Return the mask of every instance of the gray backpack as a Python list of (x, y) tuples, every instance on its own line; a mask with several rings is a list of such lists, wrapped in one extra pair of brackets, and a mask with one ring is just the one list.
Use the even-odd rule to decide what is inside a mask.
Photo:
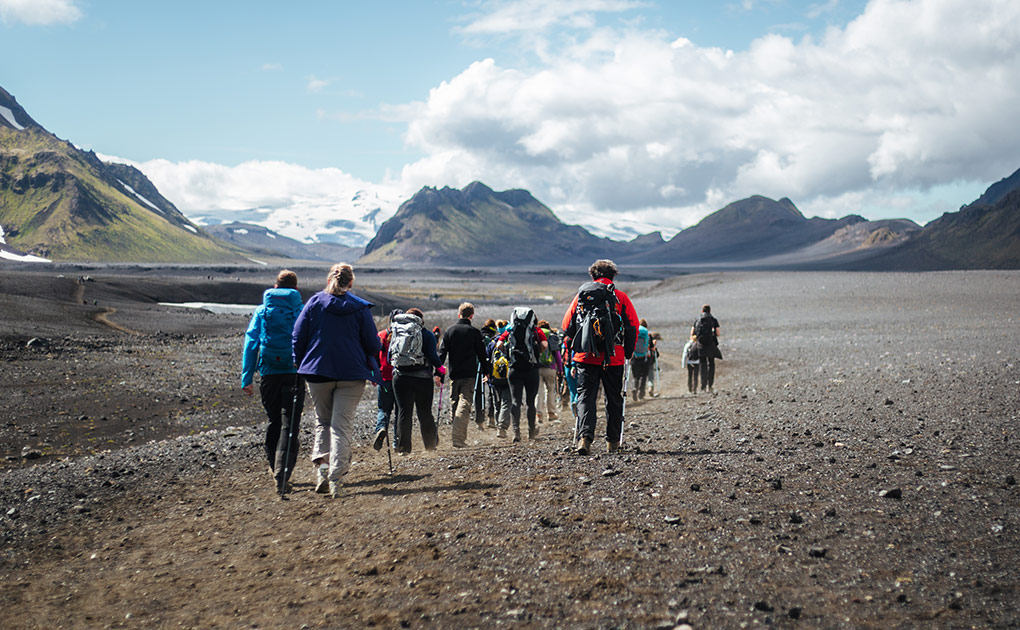
[(422, 340), (423, 320), (415, 314), (403, 313), (394, 317), (390, 327), (389, 363), (398, 368), (425, 366), (425, 359), (422, 347)]

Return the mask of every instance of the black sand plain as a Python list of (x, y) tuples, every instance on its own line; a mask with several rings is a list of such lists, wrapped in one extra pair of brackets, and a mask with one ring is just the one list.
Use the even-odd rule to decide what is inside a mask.
[[(239, 391), (239, 353), (246, 316), (160, 306), (159, 302), (255, 303), (275, 272), (237, 269), (67, 268), (0, 269), (0, 536), (0, 626), (15, 628), (111, 627), (388, 628), (743, 628), (1003, 628), (1020, 626), (1020, 547), (1015, 429), (1020, 412), (1020, 272), (860, 273), (708, 273), (673, 276), (624, 270), (618, 281), (654, 330), (663, 333), (660, 396), (628, 404), (624, 449), (610, 456), (599, 442), (589, 458), (568, 453), (571, 422), (545, 422), (537, 439), (513, 445), (472, 427), (469, 449), (452, 450), (445, 423), (439, 451), (394, 458), (395, 475), (368, 443), (376, 407), (370, 387), (359, 409), (360, 442), (342, 499), (330, 501), (311, 491), (312, 467), (301, 465), (288, 501), (277, 498), (260, 452), (262, 409)], [(557, 322), (585, 270), (570, 274), (504, 274), (474, 270), (424, 273), (359, 271), (357, 285), (384, 309), (413, 303), (424, 306), (429, 324), (450, 325), (457, 301), (476, 301), (480, 317), (506, 317), (514, 304), (533, 304), (540, 316)], [(688, 395), (677, 356), (700, 305), (708, 302), (722, 324), (722, 353), (715, 395)], [(303, 288), (319, 289), (325, 269), (300, 270)], [(314, 420), (307, 410), (303, 420), (305, 446)]]

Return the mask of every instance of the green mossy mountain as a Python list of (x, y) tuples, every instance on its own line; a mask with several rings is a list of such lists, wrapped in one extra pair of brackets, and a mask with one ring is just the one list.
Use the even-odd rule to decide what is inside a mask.
[(51, 134), (33, 120), (7, 91), (0, 88), (0, 105), (13, 113), (14, 123), (0, 115), (0, 222), (8, 245), (20, 251), (57, 261), (192, 263), (239, 262), (243, 260), (241, 253), (211, 238), (193, 225), (136, 169), (128, 166), (104, 164), (93, 152), (85, 152)]
[(360, 263), (404, 265), (418, 263), (485, 266), (530, 265), (589, 262), (595, 258), (616, 255), (626, 250), (626, 244), (594, 236), (581, 227), (562, 223), (549, 209), (524, 190), (494, 191), (480, 182), (474, 182), (461, 190), (445, 187), (441, 189), (425, 187), (400, 207), (395, 215), (385, 222), (367, 246)]

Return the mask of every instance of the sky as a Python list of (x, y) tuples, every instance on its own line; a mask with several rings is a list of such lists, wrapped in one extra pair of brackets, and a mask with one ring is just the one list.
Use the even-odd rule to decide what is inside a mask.
[[(1020, 165), (1020, 3), (1013, 0), (722, 0), (717, 3), (681, 0), (462, 0), (286, 3), (262, 1), (0, 0), (0, 83), (46, 129), (102, 156), (135, 164), (190, 218), (256, 211), (289, 236), (302, 237), (321, 228), (323, 214), (359, 220), (366, 208), (351, 201), (358, 192), (380, 201), (383, 219), (422, 186), (461, 188), (476, 179), (497, 190), (525, 188), (563, 219), (620, 238), (658, 228), (670, 235), (730, 203), (754, 194), (792, 199), (806, 216), (912, 219), (923, 224), (970, 201)], [(289, 218), (303, 212), (310, 218), (299, 226)]]

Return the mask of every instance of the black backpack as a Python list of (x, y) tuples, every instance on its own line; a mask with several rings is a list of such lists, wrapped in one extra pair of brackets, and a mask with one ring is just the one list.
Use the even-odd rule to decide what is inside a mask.
[(538, 364), (538, 353), (535, 347), (536, 338), (534, 332), (536, 317), (531, 309), (524, 307), (517, 307), (512, 313), (508, 329), (508, 336), (505, 342), (506, 352), (509, 362), (509, 366), (512, 371), (526, 371)]
[(615, 353), (616, 346), (624, 344), (624, 329), (622, 317), (617, 310), (618, 302), (613, 284), (605, 284), (593, 281), (581, 285), (578, 291), (576, 313), (565, 334), (572, 339), (571, 350), (588, 354), (601, 354), (603, 358), (603, 365), (608, 365)]
[(694, 334), (697, 339), (699, 344), (704, 345), (715, 345), (715, 335), (714, 331), (716, 322), (712, 316), (701, 316), (696, 321), (694, 327)]

